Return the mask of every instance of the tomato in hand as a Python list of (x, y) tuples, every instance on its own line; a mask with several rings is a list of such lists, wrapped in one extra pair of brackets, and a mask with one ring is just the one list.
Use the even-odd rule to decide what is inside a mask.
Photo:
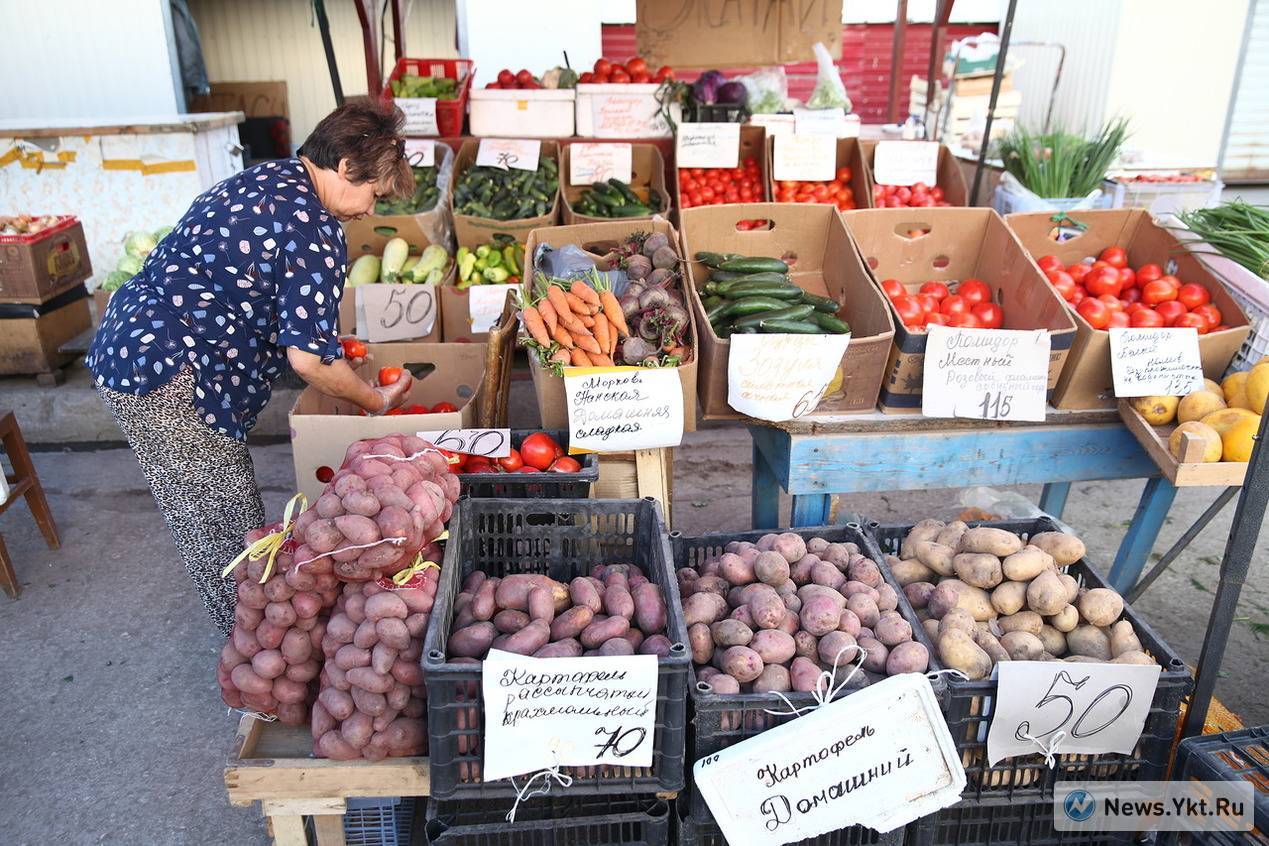
[(549, 468), (550, 471), (560, 473), (575, 473), (581, 471), (581, 464), (575, 459), (569, 456), (561, 456), (552, 463)]
[(882, 281), (881, 286), (887, 297), (893, 300), (894, 298), (907, 293), (902, 283), (895, 279), (886, 279)]
[(1130, 326), (1134, 328), (1160, 328), (1164, 326), (1164, 319), (1156, 310), (1144, 306), (1138, 308), (1130, 314)]
[(976, 278), (970, 278), (962, 281), (957, 288), (957, 294), (972, 306), (991, 301), (991, 288), (983, 281)]
[(999, 305), (989, 302), (982, 302), (972, 306), (971, 312), (982, 324), (983, 328), (994, 329), (1003, 328), (1003, 310)]
[(1166, 326), (1173, 326), (1178, 318), (1187, 313), (1185, 306), (1176, 300), (1169, 300), (1161, 302), (1155, 306), (1155, 310), (1163, 317)]
[(537, 432), (530, 435), (523, 440), (519, 449), (522, 460), (524, 464), (544, 471), (548, 469), (557, 456), (558, 445), (548, 434)]
[(1211, 298), (1208, 289), (1196, 283), (1185, 283), (1177, 290), (1176, 299), (1191, 310), (1199, 306), (1209, 303)]
[(949, 287), (941, 282), (933, 281), (929, 281), (920, 286), (918, 293), (932, 295), (940, 301), (950, 295)]
[(344, 355), (346, 359), (356, 359), (365, 358), (368, 354), (368, 348), (365, 342), (354, 337), (350, 337), (341, 339), (341, 344)]
[(1123, 247), (1113, 246), (1103, 250), (1099, 256), (1099, 259), (1116, 269), (1124, 268), (1128, 264), (1126, 251)]
[(497, 459), (497, 463), (504, 472), (515, 472), (525, 465), (519, 451), (513, 447), (510, 450), (508, 456)]
[(1192, 313), (1186, 313), (1177, 317), (1172, 326), (1179, 328), (1195, 328), (1200, 335), (1206, 334), (1209, 329), (1207, 321), (1200, 315)]
[(1191, 313), (1198, 315), (1204, 319), (1208, 327), (1208, 331), (1211, 331), (1221, 324), (1222, 315), (1219, 309), (1214, 305), (1210, 303), (1205, 303), (1191, 309)]
[(384, 367), (379, 369), (377, 376), (379, 386), (388, 386), (394, 384), (401, 379), (405, 371), (399, 367)]
[(436, 414), (441, 413), (454, 413), (458, 411), (458, 409), (454, 404), (447, 401), (443, 401), (438, 403), (431, 408), (430, 413)]
[(1110, 311), (1102, 301), (1091, 297), (1081, 301), (1076, 309), (1080, 316), (1094, 329), (1106, 329), (1109, 323)]

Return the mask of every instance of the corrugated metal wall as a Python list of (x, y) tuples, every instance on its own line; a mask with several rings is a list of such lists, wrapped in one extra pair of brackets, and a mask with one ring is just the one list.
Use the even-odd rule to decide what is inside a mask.
[(1250, 20), (1241, 73), (1237, 86), (1222, 162), (1222, 175), (1225, 179), (1252, 180), (1269, 180), (1269, 0), (1255, 0), (1253, 14)]
[[(320, 37), (309, 0), (190, 0), (190, 7), (198, 23), (210, 79), (214, 82), (283, 80), (287, 82), (293, 145), (298, 146), (321, 118), (336, 106)], [(407, 54), (412, 57), (457, 57), (455, 12), (453, 0), (405, 0), (409, 18), (405, 27)], [(367, 94), (361, 29), (353, 4), (342, 0), (328, 0), (326, 7), (345, 96)], [(385, 75), (391, 68), (392, 44), (385, 44)]]

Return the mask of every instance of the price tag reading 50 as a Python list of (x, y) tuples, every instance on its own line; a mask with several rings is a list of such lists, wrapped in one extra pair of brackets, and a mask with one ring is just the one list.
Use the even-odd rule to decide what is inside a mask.
[(375, 343), (425, 337), (431, 333), (437, 317), (434, 286), (395, 284), (375, 284), (356, 287), (357, 335)]

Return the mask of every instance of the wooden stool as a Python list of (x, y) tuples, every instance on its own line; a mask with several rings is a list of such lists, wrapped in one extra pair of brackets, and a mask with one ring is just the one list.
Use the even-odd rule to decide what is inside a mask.
[[(0, 410), (0, 441), (14, 468), (14, 473), (5, 477), (9, 485), (8, 497), (0, 505), (0, 515), (21, 496), (25, 496), (29, 508), (43, 534), (50, 549), (60, 549), (60, 541), (53, 517), (26, 445), (13, 412)], [(20, 594), (21, 589), (8, 552), (0, 534), (0, 586), (10, 597), (15, 598)]]

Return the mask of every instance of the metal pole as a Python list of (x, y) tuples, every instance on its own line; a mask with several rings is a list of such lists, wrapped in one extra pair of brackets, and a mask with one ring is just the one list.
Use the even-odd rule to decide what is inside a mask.
[(1239, 488), (1230, 486), (1226, 488), (1195, 522), (1161, 558), (1156, 564), (1124, 597), (1127, 602), (1134, 603), (1145, 591), (1171, 564), (1180, 554), (1238, 492)]
[(400, 0), (390, 0), (391, 6), (391, 15), (393, 27), (394, 51), (395, 60), (400, 60), (405, 54), (405, 34), (403, 30), (403, 23), (401, 11)]
[(936, 89), (936, 80), (941, 80), (941, 57), (944, 28), (947, 24), (955, 0), (937, 0), (931, 35), (931, 45), (929, 67), (927, 78), (927, 90), (924, 119), (927, 127), (927, 140), (936, 140), (930, 138), (928, 130), (931, 123), (930, 116)]
[(1262, 419), (1234, 517), (1232, 529), (1226, 547), (1204, 642), (1198, 663), (1194, 689), (1182, 728), (1181, 738), (1201, 735), (1212, 697), (1240, 595), (1258, 539), (1269, 500), (1269, 451), (1266, 447), (1266, 438), (1269, 433), (1269, 414)]
[(994, 74), (983, 138), (976, 166), (969, 204), (972, 207), (977, 205), (981, 183), (983, 169), (989, 146), (993, 121), (1007, 56), (1015, 13), (1017, 0), (1009, 0), (1000, 41), (1000, 49)]
[(900, 84), (903, 73), (903, 64), (907, 18), (907, 0), (898, 0), (895, 27), (892, 46), (892, 58), (888, 110), (889, 122), (898, 123), (898, 101)]
[(313, 0), (316, 19), (322, 41), (335, 99), (337, 106), (342, 106), (344, 102), (344, 97), (330, 31), (330, 27), (325, 8), (324, 0)]
[(374, 0), (353, 0), (361, 26), (363, 37), (363, 47), (365, 58), (368, 95), (372, 98), (378, 98), (382, 88), (382, 76), (379, 55), (379, 25), (373, 9), (367, 6)]

